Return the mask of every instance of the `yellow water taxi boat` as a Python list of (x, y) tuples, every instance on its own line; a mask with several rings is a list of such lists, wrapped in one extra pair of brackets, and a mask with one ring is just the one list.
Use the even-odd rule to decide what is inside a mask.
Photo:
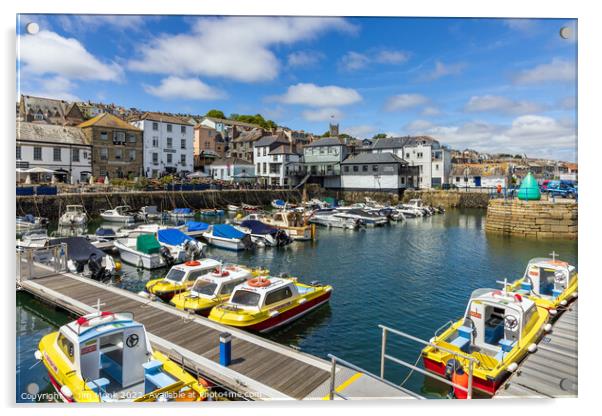
[(206, 400), (208, 392), (202, 383), (164, 355), (152, 349), (143, 325), (134, 321), (130, 313), (118, 314), (100, 311), (82, 317), (43, 337), (35, 354), (36, 358), (42, 361), (48, 372), (51, 382), (61, 399), (66, 402), (162, 401), (195, 401)]
[(197, 278), (190, 290), (176, 295), (172, 298), (170, 303), (180, 309), (193, 312), (207, 317), (212, 308), (228, 300), (235, 287), (245, 282), (253, 277), (251, 271), (243, 267), (230, 265), (218, 268), (209, 273), (204, 274)]
[(228, 302), (224, 303), (213, 308), (208, 318), (219, 323), (260, 332), (266, 332), (291, 322), (328, 302), (333, 288), (313, 281), (310, 285), (299, 283), (294, 279), (265, 276), (254, 278), (236, 287), (233, 292)]
[(566, 262), (556, 259), (556, 253), (552, 253), (553, 258), (535, 258), (530, 260), (528, 264), (523, 277), (508, 285), (508, 290), (517, 292), (527, 297), (532, 300), (538, 305), (549, 309), (552, 314), (556, 314), (558, 308), (562, 306), (566, 306), (569, 301), (577, 297), (578, 281), (578, 274), (574, 266)]
[(550, 330), (551, 325), (547, 324), (549, 317), (547, 309), (537, 306), (535, 302), (517, 293), (492, 289), (478, 289), (472, 293), (464, 317), (453, 324), (440, 335), (436, 336), (430, 340), (431, 344), (423, 349), (422, 355), (426, 369), (437, 374), (450, 376), (447, 370), (451, 364), (460, 364), (465, 374), (469, 374), (470, 366), (469, 357), (473, 358), (473, 387), (489, 394), (493, 394), (509, 374), (517, 369), (519, 361), (537, 348), (536, 343), (545, 331)]
[[(196, 282), (197, 278), (212, 271), (221, 269), (222, 263), (216, 260), (206, 258), (201, 260), (189, 261), (185, 263), (173, 266), (164, 278), (153, 279), (148, 282), (145, 287), (147, 292), (154, 295), (167, 302), (168, 302), (177, 294), (188, 290)], [(242, 266), (238, 266), (250, 271), (253, 276), (267, 273), (268, 271), (264, 269), (250, 269)]]

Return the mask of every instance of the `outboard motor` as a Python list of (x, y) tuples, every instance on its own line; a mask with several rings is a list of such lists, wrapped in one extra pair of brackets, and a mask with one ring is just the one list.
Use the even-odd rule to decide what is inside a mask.
[(164, 260), (167, 266), (171, 267), (175, 262), (175, 260), (170, 251), (167, 247), (163, 246), (161, 246), (160, 253), (161, 256)]
[(187, 254), (187, 258), (191, 260), (195, 260), (197, 257), (201, 257), (201, 251), (198, 246), (194, 244), (191, 240), (189, 240), (184, 243), (184, 250), (185, 248)]
[(250, 249), (254, 248), (255, 244), (252, 241), (250, 235), (245, 235), (241, 240), (245, 247), (245, 249)]
[(92, 253), (89, 258), (88, 263), (88, 268), (90, 272), (90, 277), (95, 280), (103, 281), (111, 277), (111, 273), (102, 265), (102, 258), (95, 253)]
[(276, 246), (284, 246), (292, 242), (292, 240), (288, 234), (283, 230), (279, 229), (276, 233), (275, 236), (276, 242)]

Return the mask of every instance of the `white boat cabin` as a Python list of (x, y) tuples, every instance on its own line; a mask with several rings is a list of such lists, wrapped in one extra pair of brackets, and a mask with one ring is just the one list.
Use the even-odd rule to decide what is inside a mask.
[(190, 295), (211, 299), (217, 296), (221, 296), (230, 295), (233, 291), (235, 287), (243, 283), (247, 280), (252, 278), (251, 272), (247, 269), (232, 265), (218, 268), (197, 278), (190, 291)]
[(219, 268), (222, 266), (221, 262), (211, 259), (200, 259), (202, 260), (189, 261), (185, 263), (174, 265), (169, 271), (164, 279), (177, 284), (187, 284), (196, 281), (199, 277)]
[(530, 292), (548, 299), (554, 299), (561, 295), (564, 291), (574, 280), (577, 276), (577, 272), (574, 266), (566, 262), (548, 258), (533, 258), (528, 264), (524, 274), (520, 289), (528, 293)]
[[(289, 302), (299, 296), (299, 289), (293, 280), (266, 276), (267, 277), (253, 279), (242, 284), (236, 287), (233, 292), (227, 305), (246, 310), (258, 311), (266, 307), (278, 307), (285, 303)], [(252, 285), (254, 280), (259, 281), (261, 286)]]
[(501, 361), (507, 353), (511, 351), (524, 334), (530, 329), (537, 319), (537, 308), (534, 302), (519, 294), (492, 289), (477, 289), (472, 294), (465, 315), (463, 324), (445, 341), (459, 348), (466, 353), (470, 353), (474, 351), (480, 351)]

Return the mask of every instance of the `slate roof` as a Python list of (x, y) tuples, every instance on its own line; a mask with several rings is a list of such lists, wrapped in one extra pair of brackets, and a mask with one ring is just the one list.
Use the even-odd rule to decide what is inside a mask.
[(404, 137), (398, 137), (384, 138), (378, 139), (373, 142), (372, 148), (375, 149), (396, 148), (400, 148), (406, 146), (415, 146), (421, 144), (434, 144), (438, 145), (440, 143), (433, 138), (429, 136), (406, 136)]
[(240, 143), (249, 142), (253, 142), (259, 140), (262, 136), (264, 134), (262, 129), (258, 128), (250, 131), (245, 131), (241, 133), (238, 137), (233, 140), (233, 142)]
[(79, 145), (91, 145), (88, 139), (79, 127), (62, 126), (58, 125), (32, 123), (30, 122), (18, 122), (16, 131), (17, 141), (27, 141), (45, 143), (70, 144)]
[(396, 155), (392, 153), (384, 152), (386, 153), (359, 153), (359, 154), (347, 157), (341, 164), (376, 164), (395, 163), (399, 163), (403, 165), (408, 165), (408, 162), (402, 159)]
[(254, 143), (254, 147), (270, 146), (271, 145), (275, 143), (289, 144), (288, 140), (285, 139), (275, 135), (271, 135), (273, 136), (265, 136), (261, 138)]
[(289, 144), (284, 144), (280, 146), (269, 152), (269, 155), (286, 154), (294, 154), (298, 155), (298, 153), (292, 150), (292, 146)]
[(316, 141), (314, 141), (306, 145), (305, 147), (327, 146), (344, 145), (338, 137), (325, 137), (327, 138), (322, 138)]
[(183, 125), (193, 125), (188, 121), (182, 118), (176, 116), (158, 113), (152, 112), (146, 112), (140, 116), (136, 116), (130, 119), (130, 121), (147, 120), (167, 123)]

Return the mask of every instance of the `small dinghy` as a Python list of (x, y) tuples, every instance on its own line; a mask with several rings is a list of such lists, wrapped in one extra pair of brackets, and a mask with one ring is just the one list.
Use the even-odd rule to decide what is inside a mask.
[(200, 215), (202, 216), (211, 217), (216, 217), (225, 215), (224, 210), (218, 209), (204, 209), (200, 211)]
[(59, 219), (59, 225), (64, 226), (81, 226), (85, 225), (88, 221), (88, 217), (83, 206), (81, 205), (67, 205), (66, 210)]
[(150, 206), (144, 206), (140, 209), (136, 215), (138, 219), (142, 221), (157, 220), (163, 219), (164, 214), (158, 210), (156, 205), (152, 205)]
[(255, 205), (251, 205), (243, 203), (242, 206), (241, 205), (243, 211), (252, 212), (256, 211), (260, 208), (259, 207)]
[(215, 224), (206, 232), (202, 234), (209, 244), (216, 247), (235, 251), (249, 249), (253, 248), (254, 245), (249, 235), (242, 232), (231, 225), (227, 224)]
[(168, 215), (171, 219), (178, 220), (182, 219), (193, 218), (195, 214), (194, 215), (194, 211), (190, 208), (175, 208), (171, 211), (168, 211)]
[(284, 200), (278, 199), (276, 199), (271, 202), (271, 206), (276, 209), (283, 209), (287, 208), (287, 204)]
[(177, 294), (172, 298), (170, 303), (179, 309), (199, 314), (203, 316), (208, 316), (212, 308), (228, 300), (235, 287), (243, 283), (247, 280), (253, 277), (252, 271), (244, 267), (233, 265), (224, 266), (220, 265), (210, 272), (200, 275), (189, 289), (190, 290)]
[(48, 224), (48, 219), (44, 217), (36, 217), (31, 214), (27, 214), (24, 216), (20, 216), (16, 217), (16, 231), (19, 232), (31, 230), (45, 228)]
[(102, 219), (106, 221), (113, 222), (126, 223), (135, 222), (135, 216), (130, 207), (126, 205), (122, 206), (118, 206), (113, 209), (101, 211), (100, 215)]
[(134, 402), (195, 401), (206, 400), (210, 392), (203, 386), (206, 382), (191, 375), (180, 366), (161, 353), (153, 350), (145, 328), (142, 324), (134, 321), (132, 313), (119, 313), (103, 312), (99, 311), (83, 316), (42, 337), (34, 354), (36, 360), (41, 361), (46, 368), (50, 382), (62, 401), (71, 403)]
[(154, 269), (169, 266), (175, 264), (176, 260), (168, 248), (161, 245), (153, 234), (141, 234), (135, 237), (119, 238), (114, 241), (114, 245), (119, 251), (121, 259), (125, 262), (140, 268), (149, 269)]
[(231, 213), (235, 213), (241, 210), (242, 208), (238, 206), (229, 204), (227, 206), (227, 211)]
[(48, 244), (51, 246), (59, 245), (63, 243), (67, 244), (67, 256), (68, 258), (67, 265), (70, 272), (82, 275), (96, 280), (103, 281), (110, 279), (120, 268), (119, 263), (116, 263), (113, 258), (94, 246), (89, 240), (83, 237), (68, 237), (64, 238), (51, 239)]
[(256, 220), (247, 220), (241, 222), (237, 228), (251, 236), (251, 240), (259, 247), (286, 246), (294, 241), (285, 231)]

